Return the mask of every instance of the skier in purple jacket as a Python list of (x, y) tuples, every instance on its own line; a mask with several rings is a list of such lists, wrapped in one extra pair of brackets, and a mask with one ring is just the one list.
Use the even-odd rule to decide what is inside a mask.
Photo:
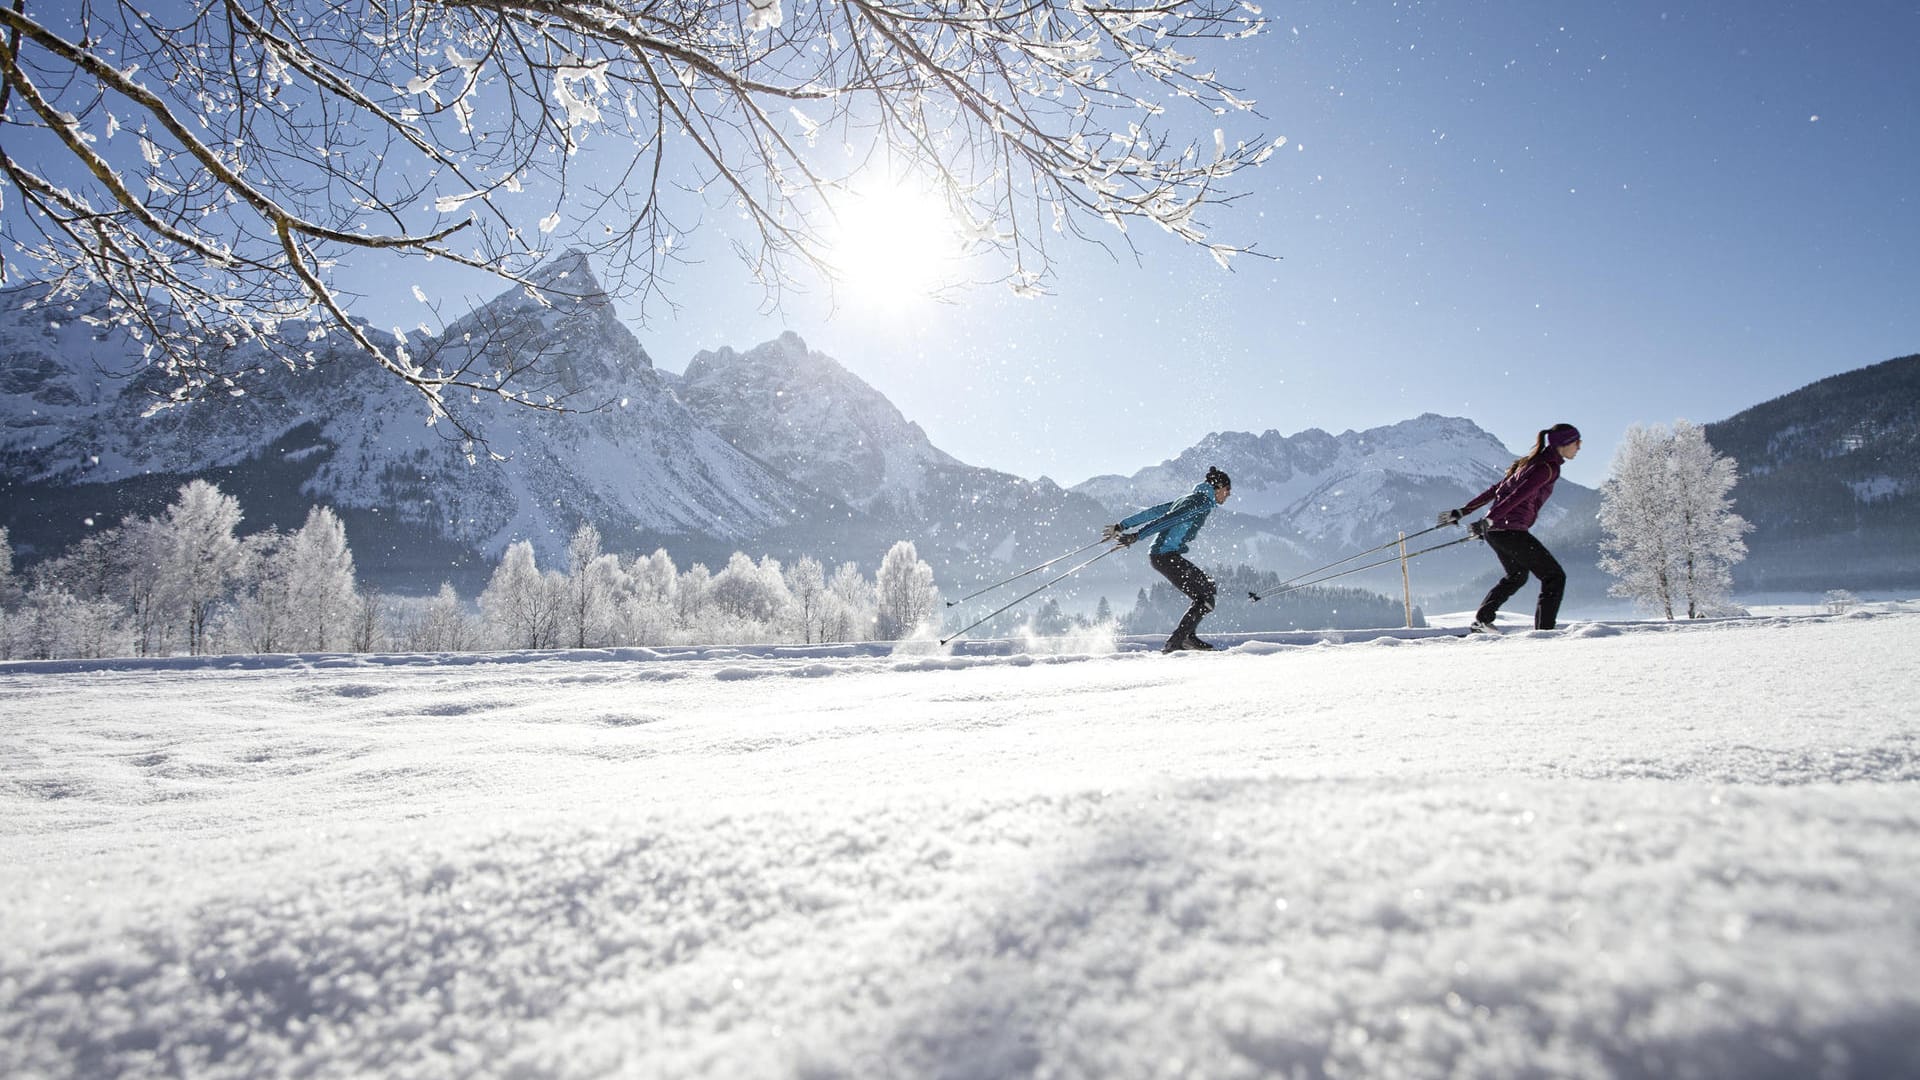
[(1532, 452), (1514, 462), (1502, 479), (1458, 509), (1440, 512), (1439, 525), (1452, 525), (1483, 504), (1491, 504), (1486, 517), (1469, 528), (1493, 549), (1506, 574), (1487, 592), (1470, 627), (1471, 632), (1499, 634), (1494, 624), (1499, 607), (1524, 586), (1530, 573), (1541, 581), (1534, 622), (1535, 629), (1554, 630), (1566, 583), (1565, 571), (1547, 549), (1529, 531), (1557, 482), (1563, 461), (1574, 459), (1581, 446), (1581, 434), (1573, 425), (1561, 423), (1539, 433)]

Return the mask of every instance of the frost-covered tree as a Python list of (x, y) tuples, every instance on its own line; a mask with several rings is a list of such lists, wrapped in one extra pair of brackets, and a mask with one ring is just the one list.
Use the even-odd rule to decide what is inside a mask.
[(406, 649), (429, 652), (459, 652), (473, 647), (476, 640), (475, 630), (456, 591), (450, 582), (443, 582), (438, 592), (432, 597), (416, 603), (413, 614), (402, 622), (401, 644)]
[(296, 626), (295, 647), (302, 651), (330, 651), (350, 647), (362, 614), (362, 604), (356, 585), (354, 560), (341, 519), (329, 507), (313, 506), (301, 528), (286, 539), (279, 552), (287, 584), (289, 606)]
[(112, 536), (113, 553), (121, 595), (128, 606), (135, 651), (140, 656), (160, 655), (169, 651), (170, 608), (168, 594), (164, 591), (163, 567), (167, 538), (163, 523), (154, 518), (135, 518), (123, 524)]
[(624, 573), (617, 556), (603, 553), (601, 535), (591, 524), (582, 524), (569, 543), (562, 641), (575, 649), (608, 644), (613, 636), (617, 599), (624, 587)]
[(238, 501), (204, 480), (193, 480), (179, 489), (179, 500), (167, 508), (160, 522), (159, 580), (161, 592), (183, 624), (189, 654), (201, 654), (207, 647), (207, 631), (216, 605), (228, 599), (247, 568), (248, 551), (236, 533), (243, 516)]
[(1630, 598), (1673, 619), (1674, 604), (1672, 507), (1675, 501), (1671, 489), (1672, 478), (1667, 466), (1667, 445), (1671, 435), (1662, 428), (1634, 425), (1625, 433), (1612, 465), (1612, 474), (1602, 487), (1599, 520), (1603, 532), (1600, 567), (1617, 579), (1608, 591), (1613, 595)]
[(23, 656), (39, 659), (72, 658), (96, 658), (115, 654), (123, 639), (119, 606), (108, 601), (82, 598), (56, 583), (48, 582), (27, 591), (18, 612), (20, 640), (18, 646)]
[(8, 529), (0, 525), (0, 659), (12, 659), (15, 654), (15, 642), (19, 627), (17, 612), (21, 603), (23, 590), (14, 573), (13, 566), (13, 555)]
[(1732, 490), (1738, 481), (1737, 463), (1712, 449), (1702, 426), (1678, 419), (1673, 428), (1672, 462), (1678, 505), (1682, 589), (1690, 619), (1731, 611), (1732, 567), (1747, 556), (1744, 537), (1753, 527), (1733, 510)]
[(727, 616), (740, 621), (757, 623), (770, 629), (791, 602), (779, 562), (768, 557), (757, 563), (744, 553), (734, 552), (725, 568), (713, 576), (709, 591), (711, 604)]
[(1671, 619), (1682, 609), (1689, 618), (1700, 618), (1729, 608), (1732, 566), (1746, 556), (1743, 535), (1752, 527), (1733, 512), (1730, 492), (1737, 478), (1736, 463), (1711, 449), (1702, 427), (1680, 420), (1673, 427), (1636, 425), (1627, 432), (1615, 457), (1612, 475), (1602, 488), (1600, 523), (1603, 529), (1601, 568), (1617, 578), (1609, 592), (1633, 599)]
[(252, 549), (249, 561), (254, 570), (242, 594), (238, 597), (228, 620), (227, 633), (249, 651), (260, 653), (278, 653), (292, 650), (295, 631), (290, 595), (290, 583), (283, 550), (288, 537), (272, 529), (245, 538), (244, 543)]
[(497, 646), (518, 649), (552, 648), (559, 626), (564, 587), (555, 590), (538, 569), (530, 541), (519, 541), (509, 546), (478, 602), (491, 627)]
[(704, 564), (696, 563), (678, 577), (675, 592), (677, 623), (683, 627), (689, 627), (697, 624), (703, 617), (710, 601), (710, 594), (713, 575)]
[(21, 598), (21, 587), (16, 578), (13, 565), (13, 551), (11, 545), (9, 529), (0, 525), (0, 610), (8, 609), (18, 604)]
[(1030, 291), (1050, 280), (1055, 239), (1104, 221), (1124, 246), (1129, 224), (1154, 224), (1226, 260), (1243, 249), (1207, 238), (1206, 211), (1235, 198), (1235, 174), (1270, 157), (1280, 142), (1244, 129), (1252, 107), (1220, 76), (1234, 52), (1220, 44), (1262, 32), (1256, 6), (1232, 0), (1179, 0), (1145, 5), (1093, 0), (965, 3), (755, 0), (659, 4), (625, 0), (264, 0), (160, 6), (117, 0), (72, 4), (23, 0), (0, 8), (0, 241), (8, 273), (109, 290), (98, 316), (142, 334), (187, 398), (246, 383), (252, 363), (222, 365), (225, 344), (257, 340), (301, 363), (305, 336), (275, 333), (287, 319), (313, 320), (425, 394), (436, 414), (458, 409), (467, 389), (494, 394), (493, 371), (423, 365), (349, 319), (351, 277), (374, 259), (404, 265), (438, 259), (521, 282), (538, 254), (564, 244), (593, 243), (643, 310), (666, 299), (672, 264), (698, 250), (687, 234), (712, 227), (775, 301), (791, 283), (833, 273), (832, 221), (863, 193), (910, 176), (946, 208), (963, 243), (992, 259), (981, 275)]
[(802, 642), (810, 644), (825, 638), (821, 636), (822, 620), (827, 599), (827, 585), (823, 568), (820, 562), (810, 556), (802, 556), (789, 568), (786, 577), (786, 587), (791, 598), (793, 619)]
[(821, 621), (821, 640), (827, 642), (855, 641), (869, 639), (874, 634), (876, 597), (873, 583), (864, 577), (855, 563), (848, 562), (838, 565), (828, 583), (828, 591)]
[(25, 588), (15, 579), (9, 605), (0, 605), (0, 655), (45, 658), (110, 656), (132, 651), (128, 611), (117, 595), (118, 575), (113, 550), (117, 530), (90, 534), (59, 555), (36, 564), (26, 576)]
[(875, 580), (877, 602), (875, 632), (879, 640), (899, 640), (910, 636), (931, 620), (938, 603), (938, 592), (934, 585), (931, 567), (919, 560), (915, 545), (909, 541), (898, 541), (884, 556)]
[(650, 556), (637, 557), (625, 568), (624, 587), (618, 606), (620, 641), (625, 644), (654, 645), (668, 643), (678, 621), (677, 604), (679, 573), (665, 549), (658, 549)]

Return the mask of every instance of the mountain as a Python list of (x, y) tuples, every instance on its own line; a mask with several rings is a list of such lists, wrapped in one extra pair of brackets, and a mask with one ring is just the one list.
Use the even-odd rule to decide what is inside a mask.
[[(16, 548), (29, 556), (62, 548), (87, 528), (158, 511), (188, 477), (211, 478), (240, 500), (252, 526), (297, 526), (311, 503), (326, 503), (342, 513), (367, 576), (391, 588), (430, 589), (447, 576), (470, 588), (512, 540), (532, 539), (545, 565), (556, 565), (577, 524), (592, 521), (606, 534), (609, 548), (663, 544), (716, 557), (802, 512), (811, 502), (802, 491), (701, 424), (678, 399), (629, 330), (619, 322), (582, 257), (568, 254), (543, 266), (538, 281), (557, 290), (546, 305), (515, 288), (439, 334), (404, 343), (424, 369), (493, 368), (503, 357), (544, 359), (542, 392), (583, 412), (542, 411), (476, 394), (457, 404), (488, 441), (470, 460), (445, 426), (427, 427), (424, 401), (337, 338), (315, 343), (317, 364), (297, 372), (262, 354), (242, 395), (153, 412), (171, 384), (121, 331), (97, 328), (86, 300), (45, 305), (35, 285), (0, 292), (0, 493)], [(312, 328), (288, 322), (278, 330), (299, 342)], [(391, 349), (394, 337), (369, 331)]]
[(963, 463), (933, 445), (919, 425), (908, 420), (885, 396), (823, 352), (811, 351), (801, 337), (790, 332), (743, 353), (728, 348), (698, 353), (674, 386), (690, 411), (733, 446), (781, 474), (828, 508), (827, 520), (795, 521), (766, 538), (772, 548), (827, 556), (873, 559), (893, 540), (909, 537), (947, 585), (965, 585), (1004, 576), (1007, 564), (1049, 559), (1066, 537), (1097, 534), (1107, 515), (1095, 500), (1066, 491), (1044, 477), (1036, 481)]
[(1705, 427), (1709, 444), (1738, 463), (1740, 479), (1733, 492), (1736, 511), (1756, 527), (1747, 539), (1750, 557), (1735, 567), (1736, 584), (1749, 589), (1811, 590), (1920, 585), (1920, 354), (1887, 361), (1824, 379)]

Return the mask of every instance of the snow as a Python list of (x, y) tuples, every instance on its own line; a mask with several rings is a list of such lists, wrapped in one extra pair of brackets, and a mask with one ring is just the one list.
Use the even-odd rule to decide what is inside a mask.
[(1158, 656), (1156, 640), (659, 649), (469, 655), (235, 657), (0, 663), (0, 1075), (579, 1077), (1895, 1076), (1920, 1073), (1920, 748), (1911, 709), (1920, 671), (1920, 603), (1852, 612), (1681, 623), (1590, 623), (1483, 639), (1432, 631), (1224, 636), (1225, 654)]

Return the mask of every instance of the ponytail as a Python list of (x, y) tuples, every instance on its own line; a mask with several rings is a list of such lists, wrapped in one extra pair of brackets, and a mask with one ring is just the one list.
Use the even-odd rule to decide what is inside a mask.
[(1511, 464), (1505, 474), (1510, 477), (1538, 461), (1551, 450), (1580, 441), (1581, 437), (1577, 428), (1572, 424), (1560, 423), (1538, 432), (1535, 444), (1528, 453)]

